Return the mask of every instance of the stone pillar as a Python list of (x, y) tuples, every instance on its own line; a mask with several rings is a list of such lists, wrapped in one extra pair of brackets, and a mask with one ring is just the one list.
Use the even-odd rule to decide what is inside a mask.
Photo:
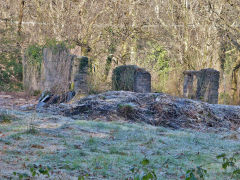
[(89, 59), (86, 57), (82, 56), (82, 57), (75, 59), (75, 65), (73, 69), (74, 81), (74, 90), (76, 93), (85, 95), (89, 93), (89, 82), (90, 64)]
[(213, 104), (217, 104), (218, 102), (218, 95), (219, 83), (220, 75), (219, 71), (210, 68), (208, 69), (202, 69), (199, 73), (197, 87), (196, 98), (203, 101)]
[(142, 93), (147, 93), (151, 92), (151, 77), (150, 73), (145, 70), (134, 65), (124, 65), (122, 66), (117, 67), (113, 70), (112, 81), (112, 89), (117, 91), (120, 90), (137, 92)]
[(42, 86), (41, 90), (50, 91), (56, 93), (61, 93), (69, 91), (69, 87), (71, 82), (71, 74), (72, 64), (74, 57), (74, 56), (70, 54), (67, 48), (60, 46), (62, 45), (57, 45), (56, 47), (44, 48), (43, 51), (43, 55), (42, 72), (41, 74)]

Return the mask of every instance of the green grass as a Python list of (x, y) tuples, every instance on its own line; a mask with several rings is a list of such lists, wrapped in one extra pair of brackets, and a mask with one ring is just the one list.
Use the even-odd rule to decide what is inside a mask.
[[(149, 167), (155, 170), (158, 179), (180, 179), (185, 177), (186, 170), (203, 164), (209, 175), (206, 179), (229, 179), (222, 169), (219, 163), (216, 163), (216, 156), (222, 153), (231, 154), (240, 150), (240, 142), (237, 140), (230, 140), (225, 137), (233, 132), (211, 133), (207, 133), (190, 130), (173, 130), (161, 127), (156, 127), (144, 124), (134, 124), (119, 122), (109, 122), (89, 121), (75, 120), (65, 117), (39, 114), (32, 120), (39, 133), (26, 133), (29, 121), (33, 115), (29, 113), (11, 112), (16, 116), (21, 120), (11, 122), (11, 124), (0, 124), (0, 179), (5, 179), (2, 177), (14, 177), (13, 172), (24, 173), (22, 172), (30, 173), (29, 169), (34, 164), (51, 167), (51, 175), (52, 179), (69, 179), (73, 179), (88, 174), (90, 179), (124, 179), (132, 176), (130, 169), (134, 166), (138, 166), (144, 157), (150, 160)], [(8, 169), (9, 165), (13, 168)]]
[(13, 115), (12, 115), (5, 113), (1, 113), (0, 111), (0, 124), (9, 124), (13, 121), (18, 119)]

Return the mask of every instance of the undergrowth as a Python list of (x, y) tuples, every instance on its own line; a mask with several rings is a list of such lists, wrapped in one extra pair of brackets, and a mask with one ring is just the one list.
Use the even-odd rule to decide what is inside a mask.
[(0, 124), (9, 124), (13, 121), (17, 120), (19, 119), (15, 116), (10, 114), (5, 113), (1, 113), (0, 111)]
[(22, 63), (21, 52), (21, 48), (18, 41), (17, 35), (14, 28), (10, 26), (7, 27), (9, 28), (0, 28), (1, 33), (0, 40), (0, 91), (17, 91), (22, 90), (22, 77), (23, 79), (22, 72)]

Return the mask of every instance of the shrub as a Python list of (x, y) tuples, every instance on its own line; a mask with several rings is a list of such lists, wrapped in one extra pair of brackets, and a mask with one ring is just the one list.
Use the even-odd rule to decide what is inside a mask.
[(7, 29), (2, 29), (0, 28), (1, 33), (0, 40), (0, 91), (15, 91), (22, 90), (22, 64), (21, 59), (22, 61), (21, 54), (21, 47), (17, 45), (17, 41), (16, 34), (13, 33), (14, 29), (11, 28)]
[[(240, 168), (237, 163), (237, 157), (239, 157), (239, 153), (235, 153), (232, 155), (228, 155), (224, 153), (217, 156), (215, 157), (219, 160), (223, 160), (221, 162), (217, 161), (210, 164), (218, 163), (216, 164), (221, 164), (223, 170), (226, 171), (229, 167), (230, 171), (229, 173), (228, 171), (228, 177), (233, 178), (239, 179), (240, 177)], [(204, 165), (189, 169), (186, 172), (186, 176), (185, 180), (204, 180), (207, 175), (207, 170), (206, 170), (202, 168)]]
[(157, 178), (155, 171), (149, 166), (150, 162), (147, 158), (145, 158), (137, 165), (136, 165), (129, 170), (133, 173), (132, 174), (133, 177), (129, 178), (131, 179), (138, 180), (156, 180)]
[(0, 113), (0, 123), (10, 123), (15, 120), (17, 120), (17, 118), (13, 115), (8, 114), (4, 113)]
[(38, 64), (36, 65), (41, 65), (43, 56), (42, 53), (42, 49), (43, 47), (37, 44), (33, 44), (29, 46), (28, 47), (26, 50), (26, 55), (28, 58), (27, 60), (29, 61), (27, 62), (33, 65)]
[(134, 118), (136, 113), (134, 107), (132, 105), (128, 104), (119, 104), (118, 106), (118, 110), (121, 115), (126, 118), (132, 119)]

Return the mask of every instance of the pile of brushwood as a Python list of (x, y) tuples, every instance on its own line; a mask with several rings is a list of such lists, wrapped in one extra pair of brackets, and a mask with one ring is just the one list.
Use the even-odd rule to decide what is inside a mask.
[(240, 118), (240, 106), (235, 106), (211, 104), (199, 101), (175, 97), (161, 93), (139, 93), (124, 91), (111, 91), (100, 94), (91, 95), (69, 104), (63, 104), (49, 106), (46, 108), (42, 108), (36, 109), (40, 112), (46, 112), (56, 114), (61, 114), (79, 119), (102, 120), (110, 121), (117, 120), (124, 120), (134, 122), (143, 122), (157, 126), (170, 127), (176, 129), (183, 128), (202, 129), (206, 129), (210, 128), (215, 129), (220, 129), (218, 128), (237, 130), (239, 126)]

